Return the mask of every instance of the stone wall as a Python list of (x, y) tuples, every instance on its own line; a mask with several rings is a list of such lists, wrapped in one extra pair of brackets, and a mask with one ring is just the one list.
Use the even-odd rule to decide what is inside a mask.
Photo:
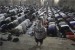
[(8, 5), (6, 6), (11, 5), (22, 5), (27, 4), (28, 5), (32, 5), (36, 3), (37, 5), (41, 6), (41, 0), (0, 0), (0, 5)]
[(75, 10), (75, 0), (60, 0), (59, 2), (59, 6), (62, 7), (68, 7), (70, 10), (71, 8)]

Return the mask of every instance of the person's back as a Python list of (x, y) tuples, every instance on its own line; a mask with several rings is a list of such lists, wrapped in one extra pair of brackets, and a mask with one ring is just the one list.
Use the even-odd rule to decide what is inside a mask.
[(43, 42), (43, 40), (46, 36), (46, 32), (44, 26), (40, 23), (42, 22), (36, 22), (39, 24), (36, 24), (35, 28), (34, 26), (34, 33), (35, 41), (37, 42), (37, 46), (39, 41), (40, 42), (40, 46)]
[(37, 26), (36, 25), (35, 32), (35, 37), (38, 39), (42, 39), (44, 37), (46, 33), (45, 34), (45, 29), (42, 25), (41, 27)]

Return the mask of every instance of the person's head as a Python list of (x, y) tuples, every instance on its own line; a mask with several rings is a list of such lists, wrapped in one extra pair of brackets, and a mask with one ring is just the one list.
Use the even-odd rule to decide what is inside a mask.
[(41, 24), (42, 24), (43, 20), (42, 18), (38, 18), (38, 23)]

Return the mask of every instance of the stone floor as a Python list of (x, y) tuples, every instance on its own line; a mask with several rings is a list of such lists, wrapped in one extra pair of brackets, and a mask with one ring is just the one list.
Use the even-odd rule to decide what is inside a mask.
[(4, 42), (3, 46), (0, 46), (0, 50), (75, 50), (75, 46), (71, 45), (73, 42), (74, 44), (74, 42), (68, 39), (64, 39), (56, 37), (48, 37), (44, 40), (44, 44), (40, 47), (41, 46), (36, 46), (36, 44), (34, 38), (35, 37), (32, 37), (26, 34), (22, 35), (19, 37), (20, 41), (16, 43), (12, 42), (13, 41), (8, 41)]

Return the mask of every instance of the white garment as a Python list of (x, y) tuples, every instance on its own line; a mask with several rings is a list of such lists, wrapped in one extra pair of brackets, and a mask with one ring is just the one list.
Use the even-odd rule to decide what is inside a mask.
[(27, 30), (27, 34), (29, 35), (33, 35), (31, 34), (35, 31), (34, 30), (35, 21), (34, 21), (31, 27)]
[(19, 24), (18, 20), (14, 20), (13, 22), (16, 26), (17, 25)]
[(17, 10), (17, 8), (13, 9), (8, 11), (11, 12), (17, 13), (18, 8)]
[(22, 26), (18, 25), (15, 29), (18, 29), (20, 31), (18, 32), (23, 32)]
[(4, 16), (4, 14), (0, 14), (0, 17)]
[(30, 20), (28, 19), (27, 18), (24, 22), (24, 23), (26, 26), (27, 28), (30, 24)]
[(1, 21), (5, 20), (5, 16), (1, 16), (3, 17), (0, 17), (0, 21)]
[(62, 12), (60, 12), (60, 15), (62, 15), (62, 17), (67, 17), (67, 15)]
[(11, 21), (11, 18), (9, 17), (4, 20), (6, 21), (8, 20)]
[(27, 19), (20, 24), (22, 27), (24, 32), (26, 32), (27, 27), (30, 25), (30, 21), (31, 20)]
[(26, 32), (26, 28), (27, 28), (25, 24), (23, 23), (21, 23), (22, 28), (24, 32)]

